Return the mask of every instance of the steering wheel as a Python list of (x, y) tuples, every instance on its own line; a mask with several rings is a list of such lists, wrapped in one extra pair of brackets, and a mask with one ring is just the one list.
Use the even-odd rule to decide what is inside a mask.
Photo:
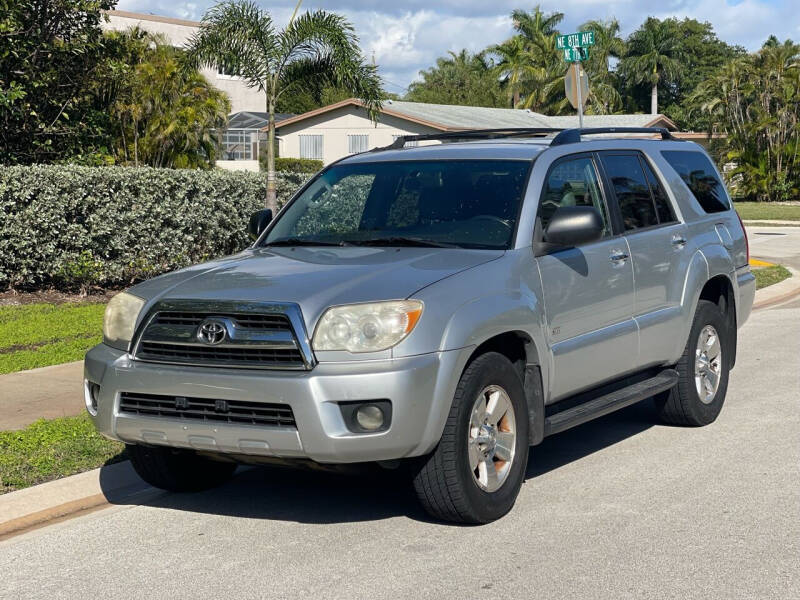
[(489, 220), (500, 224), (509, 229), (512, 229), (512, 225), (505, 220), (501, 218), (494, 215), (484, 214), (481, 215), (477, 215), (470, 218), (470, 220)]

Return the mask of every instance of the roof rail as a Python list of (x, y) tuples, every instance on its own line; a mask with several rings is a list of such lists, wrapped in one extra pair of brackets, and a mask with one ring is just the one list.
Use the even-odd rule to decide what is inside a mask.
[(663, 140), (672, 140), (679, 141), (671, 133), (668, 129), (661, 127), (598, 127), (594, 128), (579, 128), (565, 129), (555, 136), (550, 145), (555, 146), (574, 143), (580, 143), (582, 135), (623, 133), (639, 133), (660, 134)]
[(391, 145), (376, 148), (371, 152), (376, 152), (388, 150), (402, 149), (407, 142), (458, 140), (483, 139), (494, 139), (533, 136), (541, 136), (563, 132), (564, 128), (501, 128), (497, 129), (482, 129), (451, 131), (429, 134), (399, 136)]

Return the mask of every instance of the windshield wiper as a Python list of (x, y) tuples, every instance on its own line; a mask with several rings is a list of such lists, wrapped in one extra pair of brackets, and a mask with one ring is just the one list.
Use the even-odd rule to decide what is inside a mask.
[(418, 247), (456, 248), (461, 248), (458, 245), (444, 242), (434, 241), (415, 237), (391, 236), (390, 237), (366, 239), (364, 240), (347, 240), (348, 244), (363, 246), (395, 246)]
[(341, 241), (339, 242), (325, 241), (297, 238), (285, 238), (263, 244), (264, 247), (277, 246), (341, 246), (350, 245), (350, 242)]

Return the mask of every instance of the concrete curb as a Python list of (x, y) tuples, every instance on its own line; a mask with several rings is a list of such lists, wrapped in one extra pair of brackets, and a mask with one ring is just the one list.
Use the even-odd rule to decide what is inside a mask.
[(781, 225), (786, 226), (800, 226), (800, 221), (796, 220), (792, 221), (793, 220), (743, 220), (743, 224), (747, 227), (756, 227), (760, 225), (779, 226)]
[(145, 492), (157, 491), (143, 482), (135, 473), (129, 461), (125, 461), (61, 479), (13, 492), (0, 496), (0, 541), (53, 521), (98, 509), (113, 503), (121, 503)]
[(753, 306), (753, 310), (765, 308), (790, 300), (795, 297), (800, 296), (800, 272), (793, 268), (786, 266), (786, 268), (792, 273), (792, 277), (763, 289), (756, 291), (755, 300)]

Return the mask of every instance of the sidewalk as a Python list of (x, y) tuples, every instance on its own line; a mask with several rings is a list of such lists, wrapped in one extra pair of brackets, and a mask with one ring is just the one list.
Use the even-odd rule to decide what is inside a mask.
[(77, 415), (85, 410), (83, 390), (83, 361), (0, 375), (0, 431), (20, 429), (41, 418), (52, 418)]

